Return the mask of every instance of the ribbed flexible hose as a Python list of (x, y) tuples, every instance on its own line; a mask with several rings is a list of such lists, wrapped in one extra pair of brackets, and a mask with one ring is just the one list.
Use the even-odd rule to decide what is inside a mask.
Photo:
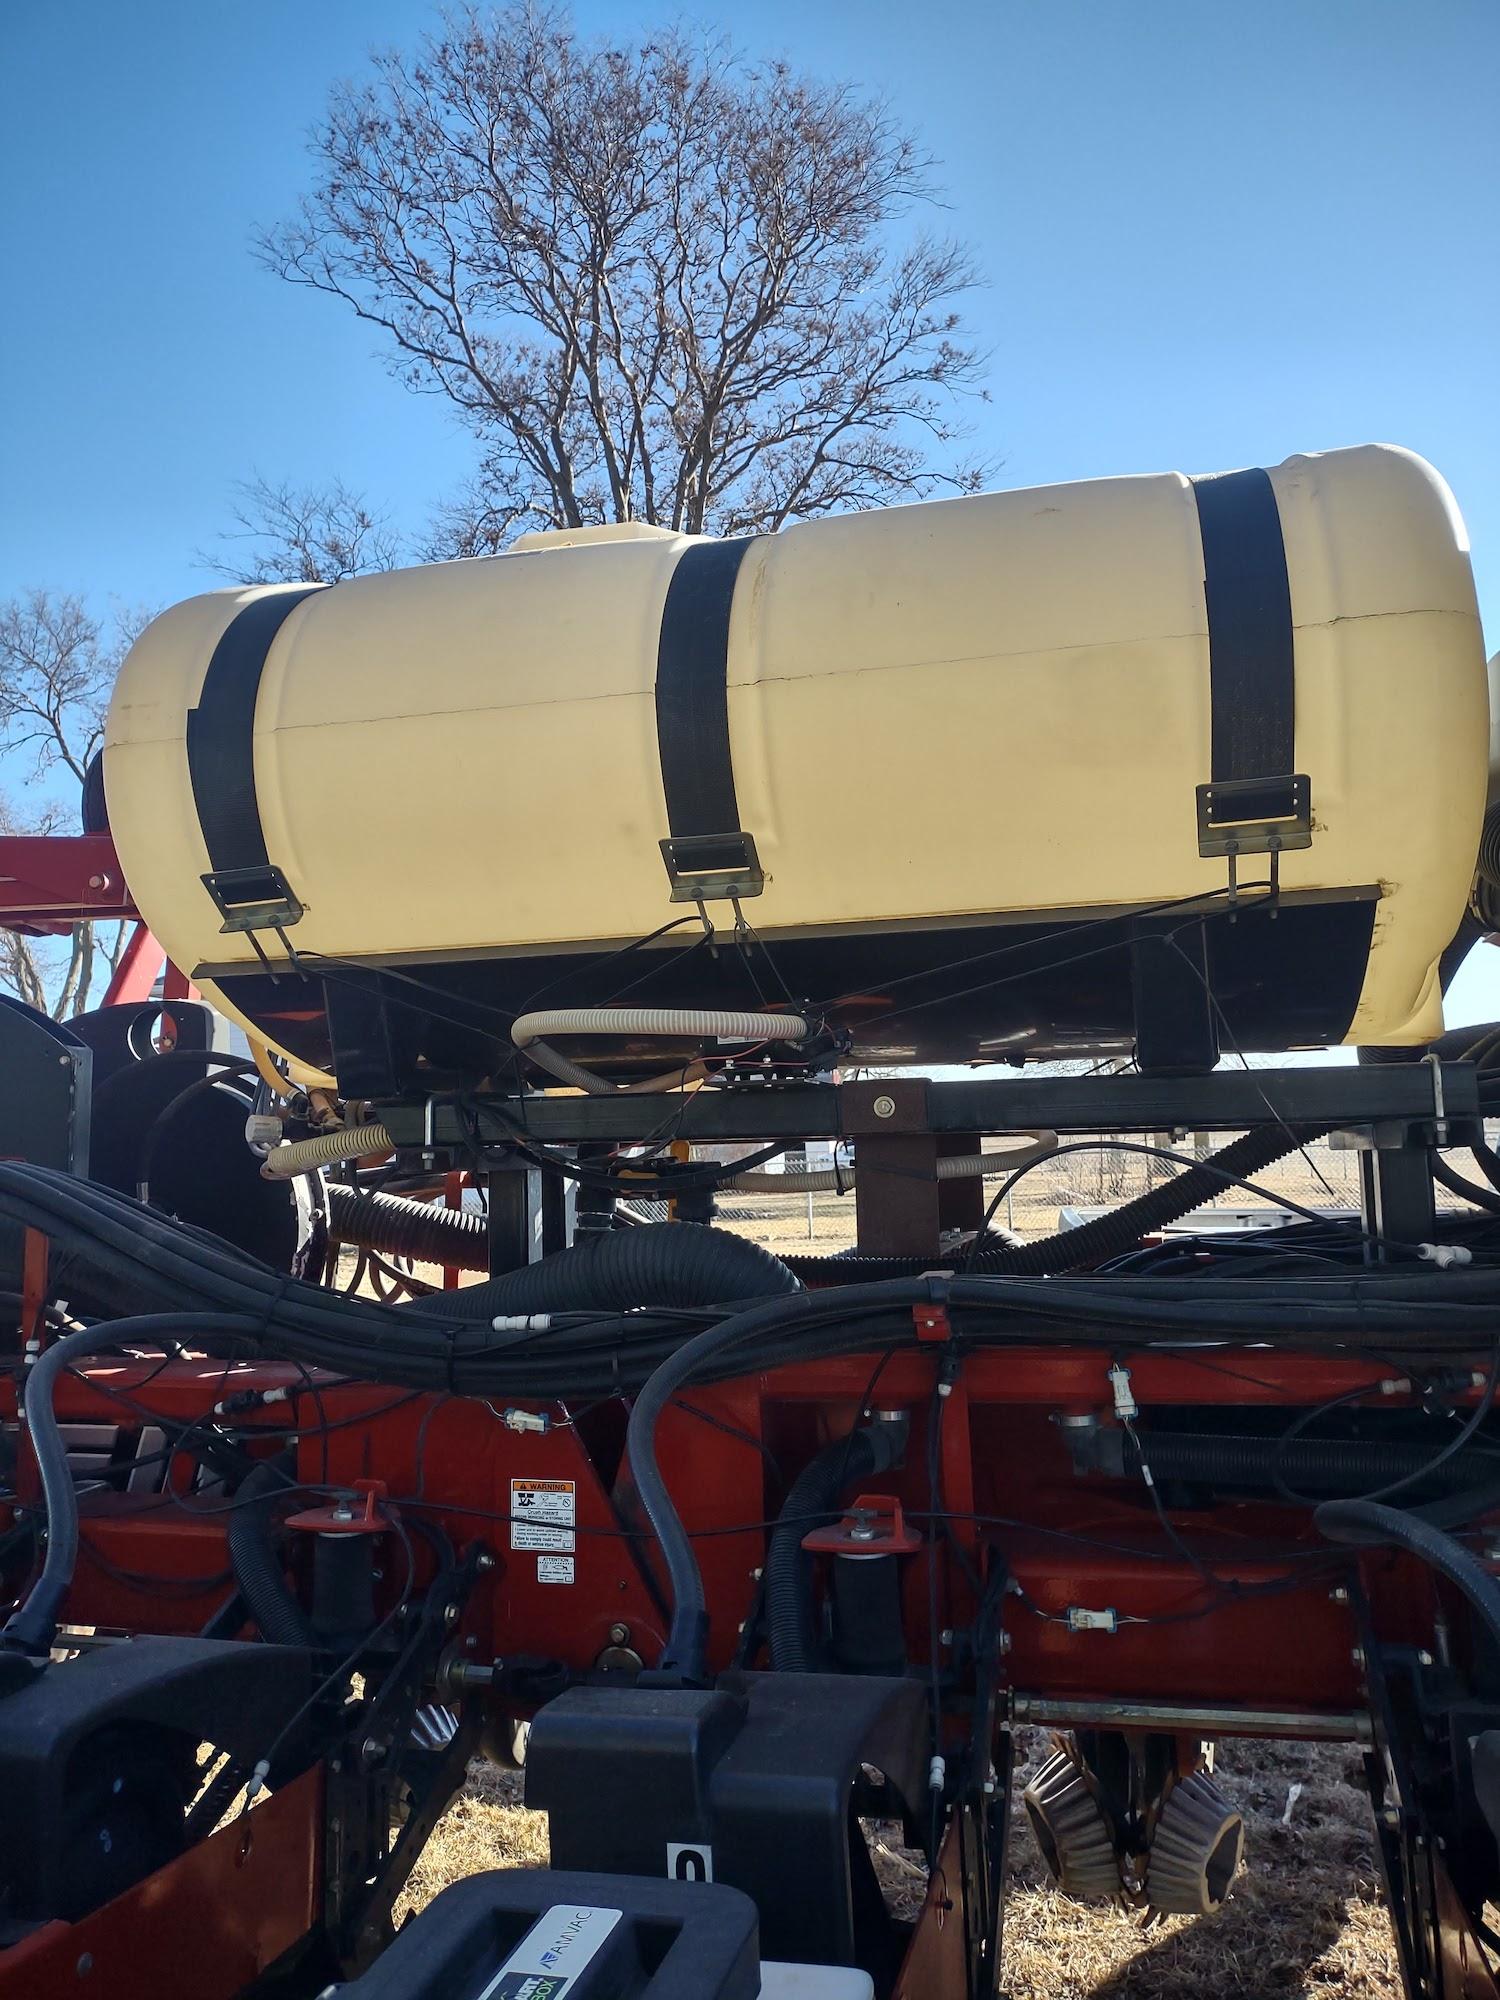
[(1415, 1555), (1447, 1577), (1462, 1593), (1486, 1627), (1493, 1643), (1500, 1647), (1500, 1587), (1479, 1560), (1462, 1545), (1430, 1523), (1410, 1513), (1372, 1501), (1354, 1499), (1329, 1501), (1315, 1510), (1312, 1524), (1330, 1541), (1361, 1546), (1393, 1546)]
[(313, 1647), (319, 1643), (310, 1620), (287, 1585), (275, 1541), (272, 1518), (277, 1501), (295, 1484), (295, 1458), (290, 1452), (258, 1464), (238, 1487), (228, 1519), (228, 1550), (237, 1585), (264, 1639), (269, 1643)]
[(695, 1308), (798, 1292), (800, 1285), (784, 1263), (757, 1245), (707, 1226), (687, 1223), (666, 1223), (613, 1232), (600, 1232), (537, 1262), (482, 1283), (411, 1303), (404, 1311), (449, 1322), (478, 1321), (535, 1312), (623, 1312), (639, 1307)]
[(364, 1193), (331, 1182), (325, 1189), (330, 1235), (339, 1242), (390, 1256), (406, 1256), (418, 1262), (481, 1272), (489, 1270), (487, 1225), (483, 1215), (378, 1192)]
[(905, 1441), (904, 1425), (881, 1424), (864, 1428), (827, 1446), (802, 1470), (787, 1494), (767, 1550), (765, 1605), (772, 1666), (775, 1670), (806, 1673), (820, 1670), (824, 1663), (814, 1626), (813, 1558), (801, 1545), (808, 1528), (837, 1518), (841, 1493), (890, 1468)]
[[(1417, 1443), (1360, 1439), (1336, 1440), (1163, 1432), (1135, 1433), (1125, 1446), (1127, 1466), (1137, 1471), (1144, 1459), (1158, 1484), (1164, 1480), (1201, 1481), (1245, 1489), (1271, 1491), (1279, 1477), (1299, 1493), (1320, 1490), (1329, 1494), (1377, 1487), (1418, 1472), (1433, 1458), (1432, 1446)], [(1431, 1484), (1442, 1492), (1471, 1489), (1496, 1466), (1492, 1452), (1477, 1446), (1457, 1454), (1433, 1472)]]
[[(795, 1042), (807, 1038), (812, 1028), (805, 1016), (764, 1012), (719, 1012), (695, 1009), (585, 1008), (537, 1010), (517, 1017), (511, 1031), (513, 1044), (544, 1070), (573, 1087), (594, 1095), (615, 1094), (617, 1085), (576, 1063), (549, 1045), (551, 1036), (593, 1034), (622, 1037), (713, 1039), (732, 1042)], [(673, 1076), (653, 1080), (656, 1087), (671, 1087)]]
[(266, 1156), (262, 1171), (271, 1178), (291, 1178), (330, 1164), (374, 1153), (385, 1153), (394, 1149), (394, 1141), (384, 1123), (372, 1122), (277, 1147)]
[[(1132, 1249), (1142, 1237), (1177, 1220), (1206, 1201), (1223, 1194), (1233, 1181), (1249, 1178), (1318, 1134), (1270, 1125), (1246, 1134), (1204, 1162), (1087, 1224), (1024, 1244), (980, 1249), (964, 1267), (973, 1275), (1050, 1276), (1105, 1261)], [(790, 1266), (809, 1284), (860, 1283), (917, 1275), (933, 1267), (934, 1258), (856, 1256), (847, 1258), (797, 1256)]]

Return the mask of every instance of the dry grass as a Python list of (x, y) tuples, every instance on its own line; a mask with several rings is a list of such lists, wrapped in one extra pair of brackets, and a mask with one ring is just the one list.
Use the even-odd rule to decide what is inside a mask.
[[(1390, 1930), (1376, 1887), (1369, 1809), (1353, 1749), (1243, 1742), (1222, 1744), (1217, 1776), (1247, 1817), (1248, 1862), (1223, 1913), (1200, 1922), (1171, 1918), (1147, 1930), (1136, 1913), (1076, 1904), (1050, 1887), (1018, 1802), (1005, 1932), (1004, 1982), (1010, 2000), (1198, 2000), (1201, 1995), (1233, 1996), (1239, 2000), (1396, 2000), (1400, 1990)], [(483, 1869), (547, 1863), (546, 1819), (522, 1808), (520, 1778), (476, 1764), (465, 1791), (445, 1816), (411, 1880), (400, 1914), (421, 1907), (447, 1883)], [(878, 1858), (892, 1900), (910, 1913), (916, 1885), (900, 1861)], [(1018, 1784), (1047, 1750), (1043, 1732), (1028, 1731)], [(1302, 1786), (1287, 1815), (1292, 1786)]]

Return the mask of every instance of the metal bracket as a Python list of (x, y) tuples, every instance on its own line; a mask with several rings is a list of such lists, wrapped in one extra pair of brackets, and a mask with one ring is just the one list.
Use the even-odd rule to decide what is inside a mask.
[(269, 929), (279, 931), (297, 924), (305, 910), (278, 867), (269, 865), (211, 871), (200, 878), (224, 919), (220, 932), (225, 935)]
[(671, 886), (671, 901), (701, 904), (710, 901), (734, 901), (762, 894), (765, 880), (753, 836), (745, 831), (711, 835), (686, 835), (661, 839), (660, 847)]
[(1304, 849), (1312, 844), (1310, 781), (1305, 774), (1291, 774), (1280, 778), (1219, 780), (1200, 785), (1196, 790), (1199, 855), (1235, 859), (1243, 855)]

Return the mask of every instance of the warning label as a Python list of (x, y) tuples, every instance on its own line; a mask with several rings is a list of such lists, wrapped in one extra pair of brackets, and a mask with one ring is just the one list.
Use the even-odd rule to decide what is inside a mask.
[(576, 1519), (575, 1481), (517, 1478), (510, 1481), (510, 1548), (514, 1551), (540, 1551), (573, 1552), (576, 1545), (574, 1530)]
[(575, 1558), (570, 1556), (537, 1555), (537, 1579), (539, 1583), (572, 1585), (575, 1581)]

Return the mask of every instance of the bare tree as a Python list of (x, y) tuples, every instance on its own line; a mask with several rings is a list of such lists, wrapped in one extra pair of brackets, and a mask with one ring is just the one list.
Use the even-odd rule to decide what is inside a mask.
[(451, 17), (413, 55), (382, 54), (365, 82), (338, 88), (312, 144), (317, 180), (296, 218), (262, 237), (261, 256), (283, 278), (338, 297), (390, 339), (392, 370), (414, 389), (447, 397), (480, 442), (476, 485), (438, 517), (425, 554), (493, 551), (522, 527), (633, 519), (729, 534), (776, 528), (789, 519), (973, 486), (983, 469), (948, 460), (963, 432), (959, 398), (977, 390), (980, 363), (954, 305), (975, 277), (962, 247), (921, 232), (897, 243), (896, 226), (930, 190), (930, 162), (884, 108), (846, 87), (810, 81), (780, 63), (749, 64), (719, 42), (674, 29), (635, 45), (581, 42), (564, 12), (524, 6), (497, 15), (475, 9)]
[(335, 582), (344, 577), (394, 568), (400, 560), (400, 544), (381, 516), (371, 511), (363, 498), (336, 479), (326, 486), (300, 488), (257, 475), (238, 486), (233, 526), (218, 538), (226, 547), (221, 553), (201, 552), (199, 560), (237, 583)]
[[(76, 595), (36, 590), (0, 604), (0, 748), (20, 758), (23, 785), (44, 788), (49, 775), (65, 770), (81, 786), (90, 760), (102, 741), (105, 707), (121, 659), (146, 620), (145, 613), (119, 613), (105, 626)], [(113, 968), (123, 947), (125, 926), (84, 920), (56, 945), (12, 931), (0, 931), (0, 986), (60, 1020), (85, 1009), (100, 965)], [(26, 811), (0, 794), (0, 835), (55, 832), (66, 816), (54, 797)]]

